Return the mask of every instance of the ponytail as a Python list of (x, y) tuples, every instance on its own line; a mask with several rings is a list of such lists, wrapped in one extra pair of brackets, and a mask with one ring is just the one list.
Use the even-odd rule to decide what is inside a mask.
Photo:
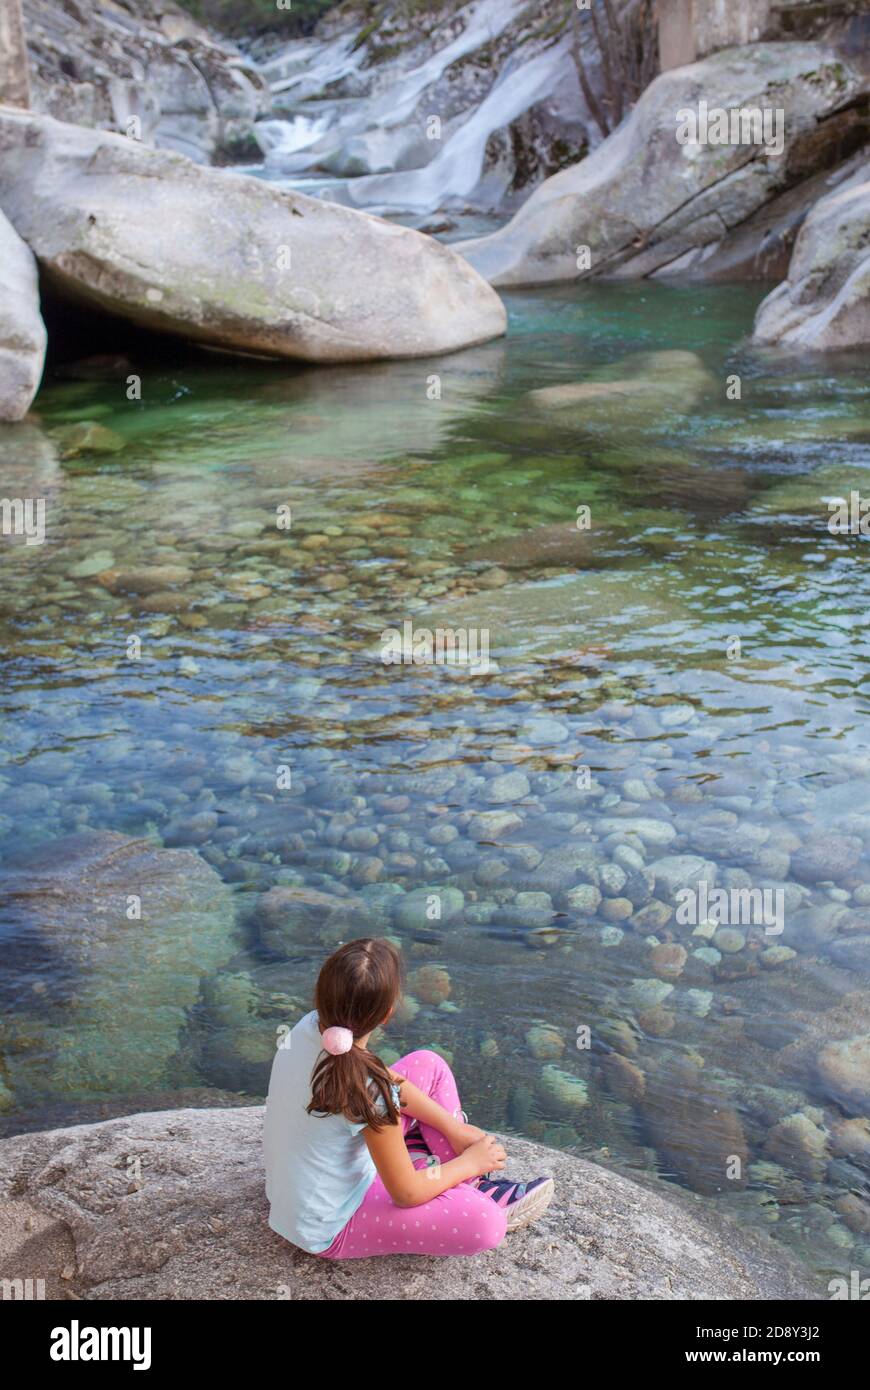
[(312, 1098), (307, 1108), (309, 1115), (342, 1114), (353, 1122), (379, 1129), (384, 1123), (398, 1124), (399, 1116), (396, 1087), (387, 1066), (372, 1051), (351, 1044), (353, 1038), (365, 1038), (386, 1021), (394, 1009), (401, 992), (401, 959), (395, 947), (385, 940), (366, 938), (347, 943), (334, 952), (322, 966), (315, 990), (315, 1004), (324, 1040), (324, 1051), (312, 1073)]
[(338, 1056), (326, 1053), (319, 1059), (312, 1076), (312, 1098), (307, 1108), (309, 1114), (342, 1114), (355, 1123), (363, 1123), (378, 1131), (384, 1123), (395, 1124), (399, 1122), (399, 1111), (394, 1098), (394, 1083), (386, 1065), (371, 1051), (354, 1046)]

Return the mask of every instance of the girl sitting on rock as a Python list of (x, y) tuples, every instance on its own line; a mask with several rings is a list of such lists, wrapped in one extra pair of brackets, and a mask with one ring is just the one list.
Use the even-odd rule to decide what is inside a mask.
[(272, 1229), (302, 1249), (335, 1260), (386, 1254), (469, 1255), (498, 1246), (506, 1232), (531, 1223), (545, 1210), (552, 1196), (553, 1179), (542, 1176), (524, 1184), (488, 1175), (505, 1167), (505, 1152), (496, 1138), (465, 1122), (451, 1068), (432, 1051), (413, 1051), (389, 1068), (367, 1048), (371, 1033), (390, 1019), (401, 995), (400, 955), (387, 941), (367, 938), (344, 944), (322, 965), (315, 991), (316, 1009), (298, 1022), (276, 1053), (271, 1074), (265, 1121), (266, 1186)]

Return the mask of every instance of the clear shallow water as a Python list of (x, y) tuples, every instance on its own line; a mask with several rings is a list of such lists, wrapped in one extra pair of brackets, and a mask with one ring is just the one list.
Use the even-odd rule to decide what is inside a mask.
[[(37, 402), (42, 423), (4, 433), (4, 495), (47, 497), (45, 546), (2, 545), (0, 616), (4, 653), (0, 850), (5, 861), (76, 830), (108, 829), (198, 850), (228, 885), (238, 905), (238, 940), (203, 986), (159, 1085), (132, 1074), (107, 1090), (96, 1072), (65, 1091), (40, 1027), (63, 1020), (75, 1041), (77, 984), (44, 941), (29, 956), (9, 894), (27, 894), (17, 870), (4, 880), (5, 1130), (92, 1114), (93, 1103), (176, 1092), (263, 1094), (277, 1029), (301, 1015), (325, 951), (351, 934), (390, 933), (403, 943), (413, 1000), (383, 1038), (384, 1055), (433, 1044), (451, 1056), (473, 1119), (666, 1177), (792, 1246), (823, 1277), (869, 1264), (867, 1105), (817, 1061), (826, 1044), (867, 1034), (870, 963), (870, 762), (866, 718), (867, 541), (828, 533), (826, 498), (866, 488), (870, 418), (859, 360), (789, 358), (749, 349), (754, 289), (558, 288), (509, 297), (509, 338), (448, 359), (351, 368), (303, 369), (199, 359), (52, 379)], [(674, 918), (675, 855), (698, 855), (712, 884), (782, 890), (784, 932), (744, 924), (712, 941)], [(638, 408), (634, 387), (578, 418), (535, 403), (529, 392), (575, 381), (637, 352), (693, 351)], [(379, 633), (406, 621), (486, 629), (497, 669), (481, 677), (444, 666), (384, 667)], [(591, 507), (593, 545), (564, 551), (578, 505)], [(142, 370), (142, 401), (125, 399), (129, 370)], [(726, 400), (725, 378), (740, 375), (742, 400)], [(290, 506), (290, 531), (276, 528), (276, 508)], [(129, 636), (141, 638), (142, 659), (128, 660)], [(724, 1176), (736, 1153), (741, 1177)]]

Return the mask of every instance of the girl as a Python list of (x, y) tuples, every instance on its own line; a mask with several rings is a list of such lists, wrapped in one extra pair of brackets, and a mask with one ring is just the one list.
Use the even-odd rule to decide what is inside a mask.
[(315, 1009), (297, 1024), (277, 1052), (272, 1068), (265, 1120), (266, 1183), (271, 1228), (302, 1249), (334, 1260), (385, 1254), (469, 1255), (498, 1246), (505, 1234), (536, 1219), (549, 1204), (554, 1182), (544, 1176), (523, 1184), (488, 1176), (505, 1167), (505, 1152), (496, 1138), (466, 1123), (449, 1066), (433, 1051), (413, 1051), (389, 1069), (367, 1048), (371, 1033), (390, 1019), (400, 997), (401, 973), (399, 954), (386, 940), (362, 939), (342, 945), (323, 965), (315, 988)]

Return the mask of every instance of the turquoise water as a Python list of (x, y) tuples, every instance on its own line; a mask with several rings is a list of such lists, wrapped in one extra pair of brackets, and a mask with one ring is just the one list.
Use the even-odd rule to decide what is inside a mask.
[[(393, 934), (407, 958), (410, 1000), (382, 1039), (383, 1056), (434, 1045), (451, 1058), (472, 1119), (666, 1178), (792, 1246), (821, 1277), (870, 1262), (867, 1099), (850, 1079), (848, 1049), (819, 1064), (824, 1047), (867, 1035), (870, 967), (870, 753), (866, 730), (868, 554), (863, 536), (830, 534), (828, 500), (862, 488), (870, 461), (866, 377), (856, 356), (805, 358), (753, 349), (748, 342), (758, 289), (675, 287), (560, 287), (510, 296), (508, 338), (446, 359), (317, 370), (201, 357), (88, 365), (50, 378), (36, 403), (40, 422), (3, 431), (5, 495), (46, 497), (45, 545), (1, 544), (0, 622), (4, 651), (0, 833), (4, 948), (1, 972), (4, 1131), (173, 1100), (262, 1096), (277, 1035), (305, 1009), (324, 952), (348, 935)], [(38, 863), (48, 841), (97, 828), (196, 852), (216, 871), (236, 905), (236, 936), (214, 945), (219, 964), (167, 1020), (172, 1052), (138, 1068), (93, 1023), (112, 1014), (114, 981), (96, 952), (76, 966), (49, 931), (21, 927), (32, 907), (20, 856)], [(754, 921), (701, 932), (676, 920), (676, 888), (700, 865), (709, 883), (781, 893), (782, 933)], [(452, 664), (383, 665), (380, 634), (404, 623), (485, 633), (493, 666), (482, 675)], [(163, 932), (146, 1005), (124, 1025), (144, 1055), (176, 962)], [(530, 393), (589, 379), (612, 382), (609, 392), (571, 404)], [(126, 399), (129, 373), (142, 375), (142, 400)]]

